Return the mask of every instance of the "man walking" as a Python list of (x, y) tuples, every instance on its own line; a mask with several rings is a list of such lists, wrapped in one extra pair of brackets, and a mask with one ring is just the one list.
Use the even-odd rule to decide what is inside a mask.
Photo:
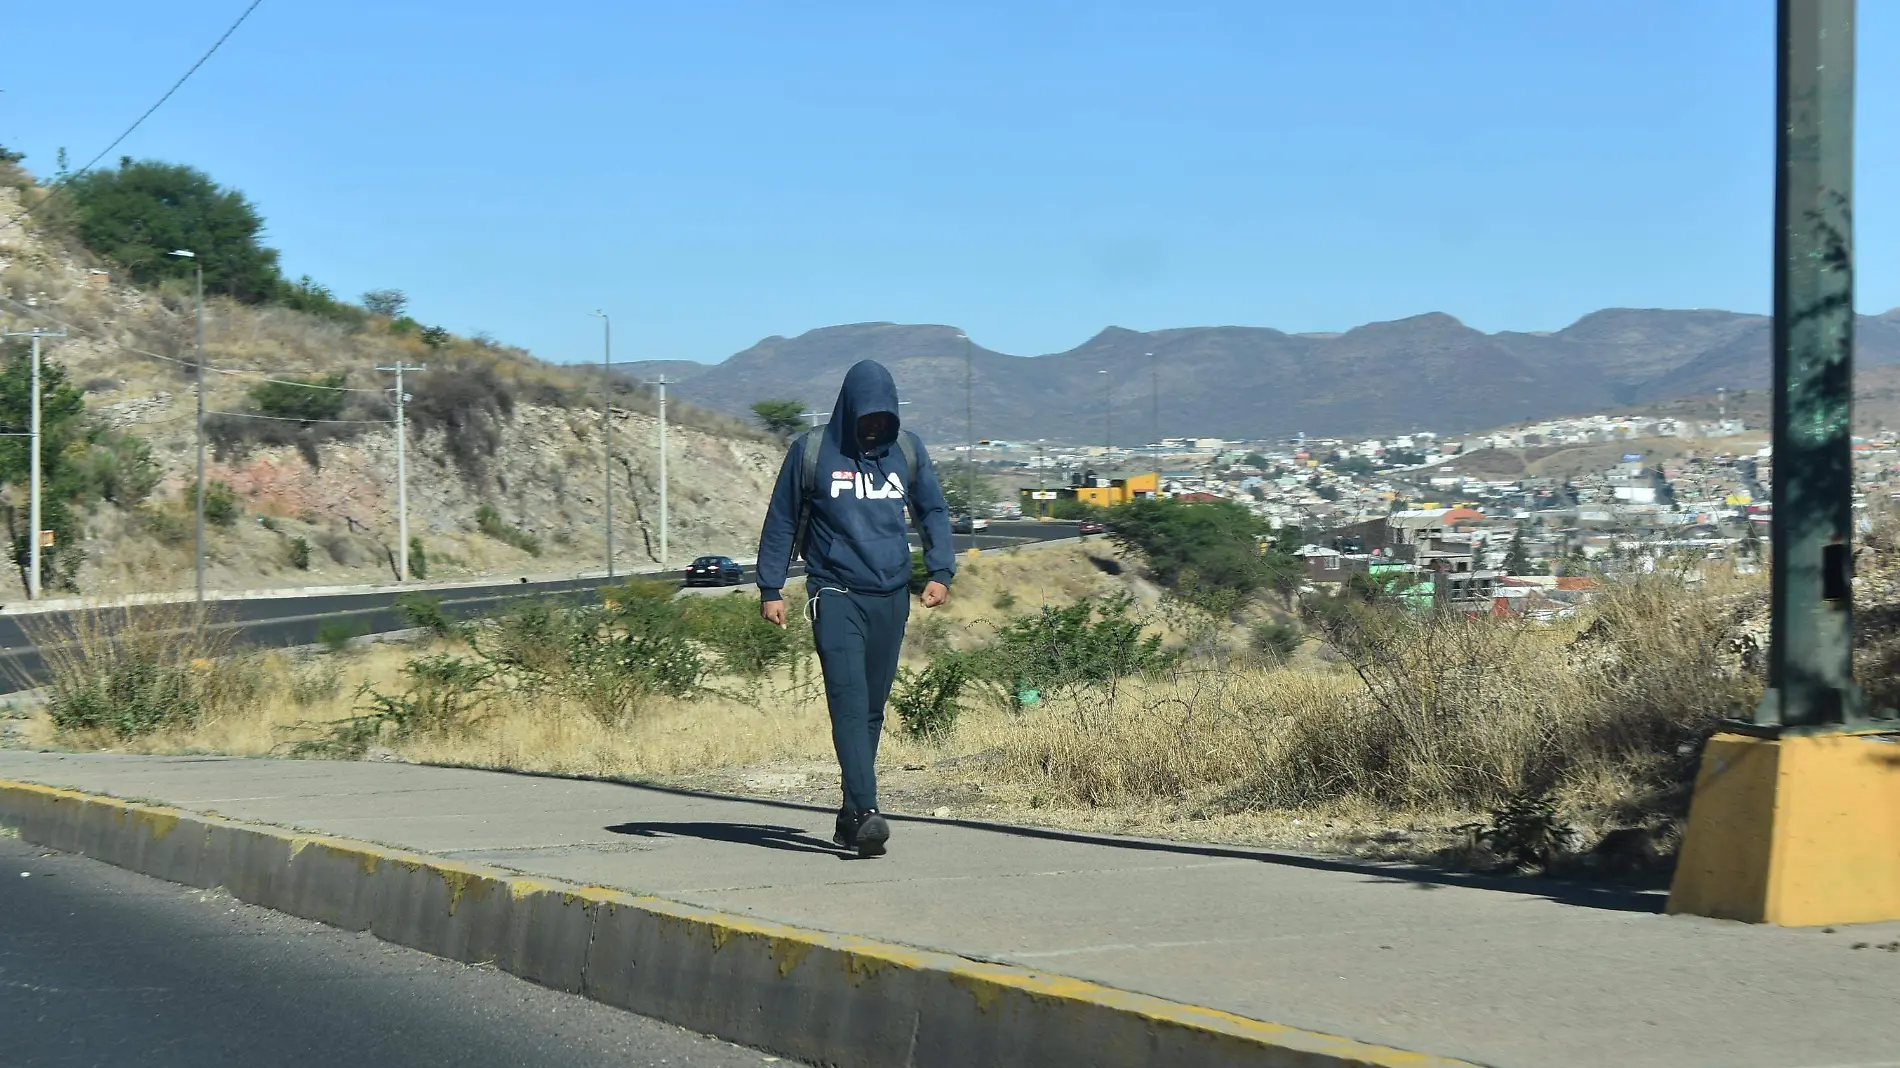
[(875, 763), (887, 699), (895, 676), (909, 610), (910, 550), (907, 538), (907, 508), (922, 536), (929, 579), (920, 599), (926, 609), (944, 604), (956, 568), (945, 499), (929, 458), (915, 434), (901, 429), (896, 385), (886, 367), (866, 359), (848, 370), (827, 426), (807, 431), (794, 441), (782, 465), (761, 534), (756, 571), (763, 619), (783, 628), (787, 612), (781, 595), (793, 556), (806, 561), (808, 601), (844, 790), (833, 841), (866, 857), (882, 856), (891, 831), (878, 809)]

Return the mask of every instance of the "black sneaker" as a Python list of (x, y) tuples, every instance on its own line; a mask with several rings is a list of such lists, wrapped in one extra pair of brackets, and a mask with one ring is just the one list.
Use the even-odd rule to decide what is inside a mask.
[(855, 848), (857, 833), (860, 820), (858, 814), (846, 808), (841, 808), (836, 818), (833, 842), (840, 847), (847, 849)]
[(868, 810), (858, 818), (855, 836), (855, 845), (860, 857), (867, 858), (882, 856), (886, 851), (886, 845), (890, 836), (890, 828), (884, 817), (875, 810)]

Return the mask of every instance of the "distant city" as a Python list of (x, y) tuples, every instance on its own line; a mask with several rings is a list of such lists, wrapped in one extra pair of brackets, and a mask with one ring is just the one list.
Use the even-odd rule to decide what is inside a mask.
[[(1521, 611), (1543, 617), (1566, 615), (1589, 596), (1592, 574), (1621, 569), (1651, 570), (1680, 555), (1729, 560), (1745, 571), (1758, 567), (1772, 517), (1773, 459), (1767, 430), (1734, 417), (1700, 421), (1666, 417), (1595, 415), (1543, 421), (1458, 437), (1424, 431), (1378, 439), (1295, 437), (1252, 441), (1174, 437), (1130, 449), (995, 441), (977, 445), (972, 468), (1004, 485), (1003, 514), (1063, 514), (1065, 502), (1109, 506), (1149, 494), (1192, 501), (1233, 501), (1260, 516), (1276, 531), (1295, 531), (1312, 585), (1347, 583), (1356, 574), (1381, 576), (1403, 596), (1454, 602), (1472, 610)], [(1900, 444), (1885, 434), (1854, 441), (1861, 508), (1891, 499), (1900, 464)], [(954, 480), (964, 447), (942, 447), (946, 480)]]

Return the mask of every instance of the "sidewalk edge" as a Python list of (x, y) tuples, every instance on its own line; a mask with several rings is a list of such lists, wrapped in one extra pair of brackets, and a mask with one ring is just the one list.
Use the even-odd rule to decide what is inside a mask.
[(1469, 1063), (1363, 1043), (1023, 968), (753, 919), (614, 889), (561, 883), (367, 843), (0, 778), (0, 823), (26, 840), (188, 886), (224, 889), (240, 900), (460, 961), (490, 964), (528, 980), (773, 1053), (845, 1068), (904, 1065), (910, 1068), (1068, 1064), (1116, 1068), (1157, 1065), (1254, 1065), (1281, 1068), (1470, 1068)]

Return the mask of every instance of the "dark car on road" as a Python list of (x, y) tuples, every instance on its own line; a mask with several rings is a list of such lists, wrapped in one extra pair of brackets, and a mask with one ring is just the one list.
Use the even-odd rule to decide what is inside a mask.
[(1085, 519), (1079, 522), (1078, 534), (1082, 536), (1097, 535), (1105, 533), (1107, 528), (1102, 522), (1092, 519)]
[(744, 577), (743, 567), (728, 557), (722, 556), (702, 556), (694, 560), (685, 570), (685, 586), (727, 586), (740, 584)]

